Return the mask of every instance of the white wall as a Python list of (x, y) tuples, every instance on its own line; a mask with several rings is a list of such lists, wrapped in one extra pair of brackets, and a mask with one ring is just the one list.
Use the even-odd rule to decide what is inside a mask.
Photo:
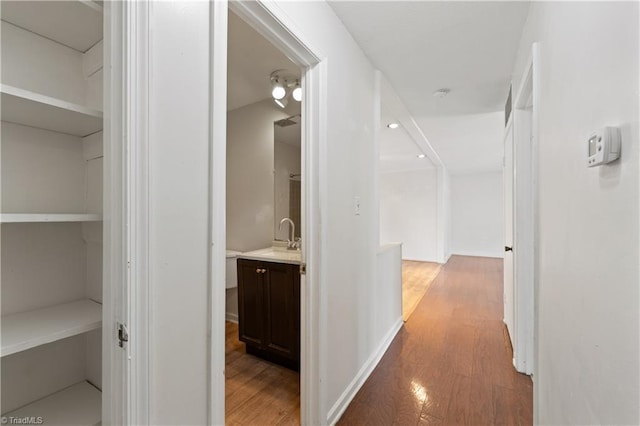
[(290, 116), (287, 112), (277, 107), (272, 100), (269, 99), (234, 110), (227, 113), (227, 249), (245, 252), (270, 246), (274, 236), (274, 121)]
[[(371, 358), (395, 323), (382, 324), (372, 320), (379, 314), (375, 310), (383, 296), (371, 291), (371, 283), (375, 281), (379, 225), (376, 212), (378, 208), (374, 190), (377, 158), (374, 149), (374, 69), (340, 21), (325, 2), (284, 2), (268, 3), (273, 14), (295, 24), (292, 29), (298, 38), (317, 51), (325, 61), (327, 79), (323, 96), (329, 103), (323, 114), (322, 130), (327, 134), (320, 142), (321, 187), (323, 206), (321, 211), (322, 225), (321, 246), (319, 256), (322, 260), (319, 273), (322, 282), (316, 283), (325, 293), (321, 309), (322, 334), (317, 346), (321, 348), (325, 356), (320, 369), (322, 389), (320, 405), (321, 418), (317, 423), (323, 424), (335, 421), (358, 388), (354, 386), (363, 367), (371, 362)], [(354, 196), (360, 196), (361, 215), (354, 215)]]
[[(540, 41), (541, 52), (539, 142), (539, 257), (537, 369), (534, 374), (535, 422), (541, 424), (639, 424), (639, 407), (639, 239), (638, 74), (638, 3), (595, 2), (581, 3), (534, 2), (525, 28), (514, 72), (517, 89), (534, 41)], [(586, 140), (592, 130), (605, 125), (618, 126), (622, 134), (622, 159), (609, 165), (590, 169), (586, 167)]]
[(502, 172), (491, 172), (456, 175), (451, 176), (452, 226), (451, 250), (453, 254), (474, 256), (503, 257), (504, 243), (504, 218)]
[(154, 2), (150, 7), (149, 26), (154, 29), (149, 34), (150, 57), (149, 106), (150, 173), (148, 195), (150, 216), (149, 223), (149, 246), (150, 341), (151, 366), (149, 402), (151, 424), (203, 425), (207, 423), (208, 397), (208, 317), (209, 283), (208, 279), (209, 251), (209, 157), (210, 153), (209, 120), (209, 48), (210, 32), (209, 3), (191, 1)]
[(380, 240), (381, 244), (396, 242), (402, 242), (402, 259), (437, 262), (437, 182), (435, 169), (420, 170), (385, 173), (380, 173)]

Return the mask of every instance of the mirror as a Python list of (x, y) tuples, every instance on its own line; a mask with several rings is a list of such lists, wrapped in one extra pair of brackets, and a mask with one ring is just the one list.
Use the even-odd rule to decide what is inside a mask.
[(279, 229), (280, 220), (288, 216), (295, 224), (295, 237), (300, 237), (301, 219), (301, 115), (297, 114), (274, 122), (274, 240), (288, 241), (290, 233), (289, 225), (285, 224)]

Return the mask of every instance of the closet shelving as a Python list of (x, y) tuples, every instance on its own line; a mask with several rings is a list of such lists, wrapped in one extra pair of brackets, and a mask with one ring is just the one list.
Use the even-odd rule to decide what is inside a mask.
[(0, 89), (3, 121), (82, 137), (100, 131), (103, 125), (103, 112), (69, 102), (7, 85), (1, 84)]
[(102, 220), (102, 215), (98, 214), (26, 214), (14, 213), (15, 214), (5, 213), (0, 215), (0, 223), (19, 223), (42, 222), (93, 222)]
[(80, 382), (37, 401), (29, 405), (5, 414), (5, 417), (21, 418), (34, 416), (35, 413), (49, 424), (60, 425), (97, 425), (101, 424), (101, 392), (87, 382)]
[(2, 416), (43, 418), (44, 424), (100, 425), (102, 414), (102, 331), (102, 134), (103, 124), (102, 99), (102, 70), (103, 6), (95, 1), (69, 0), (65, 1), (7, 1), (2, 3), (2, 69), (0, 86), (2, 131), (2, 210), (0, 217), (2, 228), (2, 310), (0, 355), (2, 359)]
[(55, 306), (7, 315), (2, 318), (2, 344), (0, 352), (0, 356), (6, 356), (69, 337), (100, 328), (102, 320), (102, 314), (101, 305), (91, 300), (81, 300), (75, 302), (60, 304)]

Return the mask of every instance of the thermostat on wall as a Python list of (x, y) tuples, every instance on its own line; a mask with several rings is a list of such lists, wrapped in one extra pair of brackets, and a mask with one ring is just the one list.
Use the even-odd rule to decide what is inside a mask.
[(620, 157), (621, 145), (619, 128), (614, 127), (605, 127), (593, 133), (588, 140), (588, 156), (587, 163), (588, 167), (592, 167), (612, 162)]

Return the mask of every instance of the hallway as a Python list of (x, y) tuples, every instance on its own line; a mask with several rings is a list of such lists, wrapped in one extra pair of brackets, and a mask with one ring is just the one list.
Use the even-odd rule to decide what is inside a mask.
[(440, 424), (488, 425), (492, 424), (521, 425), (532, 424), (532, 384), (529, 377), (516, 373), (511, 363), (511, 350), (502, 320), (502, 259), (453, 256), (443, 268), (408, 321), (400, 331), (377, 367), (358, 393), (340, 420), (341, 425)]

